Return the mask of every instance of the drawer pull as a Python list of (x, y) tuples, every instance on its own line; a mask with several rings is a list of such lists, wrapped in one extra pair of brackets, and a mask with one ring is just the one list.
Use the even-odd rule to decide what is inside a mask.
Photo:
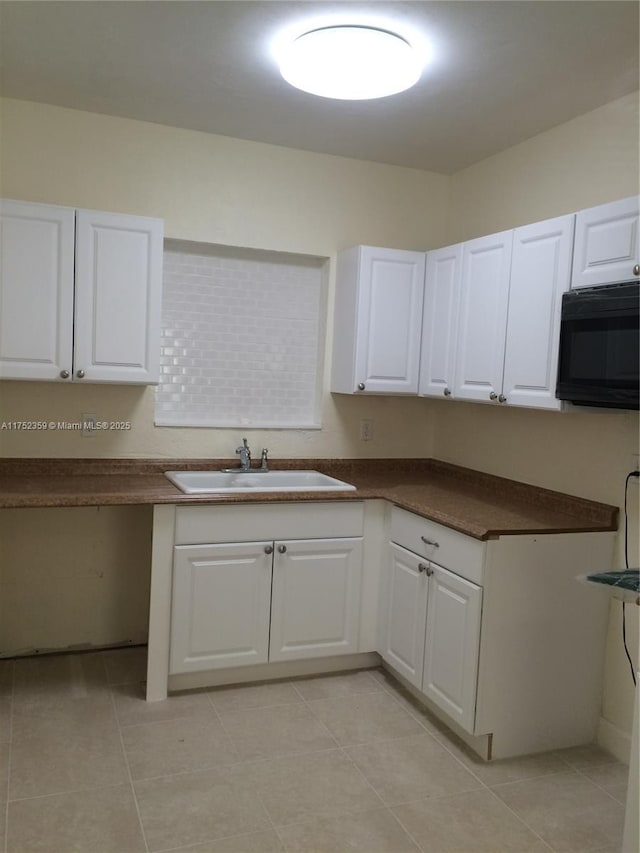
[(268, 555), (272, 554), (274, 549), (272, 545), (266, 545), (264, 548), (264, 553)]
[(418, 565), (418, 569), (419, 573), (424, 573), (425, 571), (428, 575), (429, 573), (429, 568), (428, 564), (423, 563), (419, 563)]
[(287, 552), (287, 548), (286, 545), (282, 544), (280, 544), (277, 549), (280, 554), (283, 554)]
[(424, 544), (435, 547), (435, 548), (439, 548), (439, 544), (436, 540), (431, 540), (424, 536), (421, 536), (421, 539)]

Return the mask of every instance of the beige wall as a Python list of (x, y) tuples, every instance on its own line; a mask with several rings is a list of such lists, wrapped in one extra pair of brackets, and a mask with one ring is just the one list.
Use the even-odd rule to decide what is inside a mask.
[[(2, 103), (0, 186), (4, 197), (163, 217), (166, 237), (333, 257), (338, 249), (359, 243), (418, 249), (445, 244), (450, 178), (437, 174), (299, 151), (147, 123), (6, 99)], [(0, 456), (231, 456), (242, 430), (153, 428), (154, 389), (52, 385), (48, 383), (4, 382), (0, 384), (0, 403), (3, 419), (79, 420), (82, 413), (96, 413), (99, 419), (132, 420), (131, 432), (83, 439), (74, 433), (0, 434)], [(269, 447), (273, 457), (389, 456), (430, 455), (432, 430), (428, 406), (419, 400), (353, 399), (324, 394), (323, 427), (318, 431), (248, 431), (251, 443)], [(358, 440), (359, 418), (374, 418), (374, 439), (364, 444)], [(329, 321), (326, 356), (325, 386), (329, 377), (331, 326)], [(332, 263), (329, 310), (331, 316), (333, 277)]]
[[(607, 105), (453, 175), (448, 243), (451, 243), (552, 217), (638, 193), (638, 98), (636, 93)], [(466, 466), (620, 506), (624, 500), (623, 481), (633, 462), (632, 454), (638, 451), (638, 415), (631, 413), (548, 413), (461, 403), (449, 405), (437, 402), (434, 456)], [(622, 647), (619, 602), (614, 602), (611, 609), (603, 706), (604, 718), (624, 732), (630, 732), (633, 701), (633, 685)], [(638, 485), (630, 484), (631, 565), (638, 566)], [(627, 606), (628, 632), (636, 664), (638, 659), (638, 606)], [(618, 535), (616, 566), (623, 567), (623, 536)]]

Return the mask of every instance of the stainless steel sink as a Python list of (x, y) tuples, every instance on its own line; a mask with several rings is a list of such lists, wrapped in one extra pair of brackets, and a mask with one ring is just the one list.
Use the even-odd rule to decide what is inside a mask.
[(225, 494), (263, 492), (314, 492), (355, 490), (355, 486), (313, 470), (283, 470), (285, 471), (251, 472), (197, 471), (165, 471), (165, 476), (185, 494)]

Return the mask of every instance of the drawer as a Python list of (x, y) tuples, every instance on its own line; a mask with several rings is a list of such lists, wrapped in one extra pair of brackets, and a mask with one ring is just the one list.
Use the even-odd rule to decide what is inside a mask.
[(391, 515), (391, 526), (390, 539), (399, 545), (477, 584), (482, 585), (484, 560), (486, 547), (484, 543), (439, 524), (394, 506)]
[(179, 507), (176, 511), (175, 545), (262, 541), (281, 539), (300, 539), (358, 537), (363, 535), (364, 511), (362, 502), (300, 502), (269, 504)]

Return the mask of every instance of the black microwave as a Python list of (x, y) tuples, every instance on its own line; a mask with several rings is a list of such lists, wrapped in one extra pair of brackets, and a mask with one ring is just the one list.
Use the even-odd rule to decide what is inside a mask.
[(564, 293), (562, 302), (559, 361), (556, 397), (576, 405), (633, 410), (639, 410), (640, 356), (639, 337), (640, 285), (638, 281), (581, 289)]

